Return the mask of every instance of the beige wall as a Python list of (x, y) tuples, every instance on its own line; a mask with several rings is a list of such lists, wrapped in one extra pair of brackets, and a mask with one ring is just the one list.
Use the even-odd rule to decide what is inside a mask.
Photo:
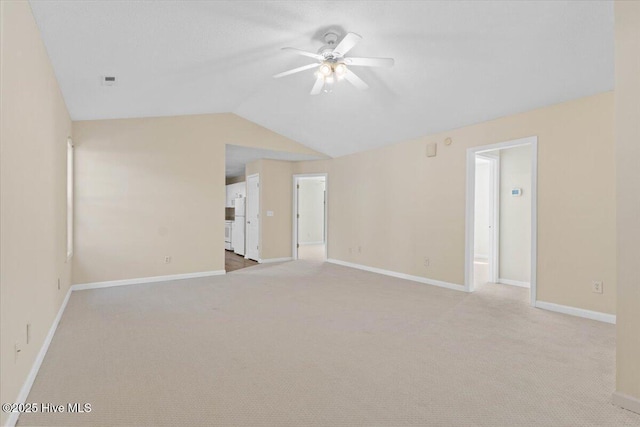
[[(264, 159), (247, 164), (246, 171), (246, 177), (256, 173), (260, 175), (260, 226), (259, 251), (261, 260), (288, 258), (292, 256), (292, 174), (294, 163), (286, 161), (270, 160)], [(273, 216), (267, 216), (268, 211), (273, 212)]]
[[(1, 22), (0, 115), (0, 272), (1, 376), (0, 402), (14, 402), (42, 345), (69, 287), (70, 268), (66, 261), (66, 159), (67, 139), (71, 134), (71, 122), (48, 57), (28, 2), (2, 2), (0, 6)], [(26, 343), (26, 324), (31, 323), (31, 343)], [(16, 342), (22, 350), (16, 360), (13, 353)], [(8, 415), (2, 411), (1, 424), (5, 423)], [(59, 278), (61, 283), (59, 291), (57, 284)]]
[[(305, 162), (294, 166), (294, 173), (328, 172), (329, 237), (328, 241), (329, 257), (346, 261), (462, 285), (464, 281), (465, 174), (467, 148), (536, 135), (539, 143), (538, 164), (538, 300), (615, 314), (616, 291), (615, 274), (615, 223), (613, 118), (614, 95), (608, 92), (382, 148), (325, 161)], [(425, 145), (436, 141), (439, 145), (437, 158), (426, 158)], [(591, 293), (591, 280), (604, 280), (604, 294)], [(453, 145), (445, 146), (442, 142), (447, 137), (453, 138)], [(424, 267), (423, 260), (429, 257), (430, 267)]]
[[(74, 138), (76, 145), (76, 253), (73, 264), (73, 283), (83, 283), (196, 272), (224, 270), (225, 144), (252, 146), (274, 150), (318, 154), (312, 150), (232, 114), (213, 114), (172, 117), (74, 122)], [(169, 265), (164, 262), (165, 256), (172, 257)]]
[(245, 181), (251, 175), (257, 174), (259, 175), (261, 171), (262, 161), (263, 160), (256, 160), (258, 161), (251, 162), (245, 165)]
[(640, 2), (619, 2), (615, 2), (616, 35), (616, 155), (617, 177), (617, 250), (618, 255), (617, 270), (618, 283), (617, 326), (617, 391), (636, 399), (634, 408), (627, 407), (640, 413), (640, 219)]
[[(500, 198), (499, 259), (499, 278), (530, 283), (531, 259), (531, 166), (532, 146), (523, 146), (508, 149), (500, 150)], [(513, 188), (519, 188), (523, 190), (521, 196), (514, 197), (510, 194)], [(571, 193), (567, 190), (567, 197), (571, 197)]]

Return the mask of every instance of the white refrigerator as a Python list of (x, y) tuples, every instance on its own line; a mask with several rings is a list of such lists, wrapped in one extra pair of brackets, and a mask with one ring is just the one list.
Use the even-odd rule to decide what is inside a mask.
[(241, 255), (245, 256), (245, 206), (246, 198), (240, 197), (235, 199), (234, 205), (235, 209), (235, 218), (232, 231), (232, 246), (235, 253)]

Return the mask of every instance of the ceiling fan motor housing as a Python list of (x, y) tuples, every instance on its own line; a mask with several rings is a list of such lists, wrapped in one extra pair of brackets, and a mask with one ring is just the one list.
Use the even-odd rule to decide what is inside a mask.
[(323, 37), (326, 44), (319, 49), (318, 52), (321, 55), (327, 60), (334, 60), (338, 58), (333, 52), (337, 42), (340, 36), (335, 32), (329, 31)]
[(334, 45), (337, 41), (339, 37), (340, 36), (336, 33), (332, 31), (328, 31), (323, 37), (324, 39), (326, 44), (330, 45)]

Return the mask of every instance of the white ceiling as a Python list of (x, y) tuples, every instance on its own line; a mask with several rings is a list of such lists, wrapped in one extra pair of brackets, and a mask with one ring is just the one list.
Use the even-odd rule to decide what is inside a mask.
[(245, 164), (261, 159), (283, 160), (290, 161), (319, 160), (317, 156), (296, 153), (275, 151), (227, 144), (225, 153), (226, 177), (236, 177), (245, 175)]
[[(514, 2), (325, 1), (234, 1), (192, 2), (30, 1), (73, 120), (232, 112), (333, 157), (491, 119), (613, 89), (613, 7), (611, 2), (585, 1)], [(314, 96), (307, 95), (314, 81), (313, 70), (276, 80), (271, 75), (314, 61), (279, 50), (286, 45), (316, 52), (321, 45), (320, 36), (329, 27), (362, 34), (364, 40), (350, 52), (354, 56), (394, 57), (397, 65), (390, 69), (357, 69), (357, 73), (372, 87), (361, 93), (343, 81), (331, 93)], [(114, 74), (119, 79), (116, 87), (101, 87), (99, 75)]]

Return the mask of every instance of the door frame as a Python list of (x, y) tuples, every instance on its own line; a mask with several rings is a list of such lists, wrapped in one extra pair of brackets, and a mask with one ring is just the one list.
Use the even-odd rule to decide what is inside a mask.
[[(481, 158), (489, 163), (490, 183), (490, 192), (489, 196), (492, 202), (490, 224), (491, 224), (490, 243), (488, 258), (489, 268), (489, 280), (493, 283), (497, 283), (499, 276), (499, 261), (500, 251), (499, 246), (500, 228), (500, 156), (493, 152), (488, 152), (484, 153), (476, 153), (476, 158)], [(475, 216), (475, 198), (474, 200), (474, 218)]]
[(328, 260), (328, 191), (329, 193), (328, 177), (328, 173), (311, 173), (307, 174), (293, 174), (293, 184), (292, 189), (293, 193), (292, 216), (292, 260), (298, 260), (298, 250), (297, 246), (298, 236), (298, 223), (297, 219), (298, 199), (297, 185), (301, 179), (316, 177), (324, 177), (325, 185), (324, 221), (324, 237), (323, 235), (325, 250), (325, 260)]
[(538, 140), (537, 135), (488, 145), (467, 148), (466, 164), (466, 204), (465, 227), (465, 291), (474, 292), (474, 236), (475, 206), (475, 161), (476, 155), (485, 152), (522, 146), (530, 145), (532, 149), (531, 158), (531, 259), (530, 286), (530, 302), (533, 307), (537, 299), (537, 174)]
[(257, 215), (258, 221), (258, 256), (255, 261), (260, 262), (261, 258), (261, 254), (262, 246), (261, 242), (262, 230), (262, 225), (261, 223), (262, 219), (260, 214), (261, 212), (262, 196), (261, 198), (260, 173), (257, 173), (246, 176), (245, 180), (247, 187), (247, 195), (245, 203), (245, 259), (253, 259), (248, 257), (247, 252), (248, 244), (247, 246), (248, 224), (247, 225), (248, 218), (248, 214), (247, 216), (249, 200), (248, 195), (248, 183), (251, 178), (257, 178), (258, 186), (258, 211)]

